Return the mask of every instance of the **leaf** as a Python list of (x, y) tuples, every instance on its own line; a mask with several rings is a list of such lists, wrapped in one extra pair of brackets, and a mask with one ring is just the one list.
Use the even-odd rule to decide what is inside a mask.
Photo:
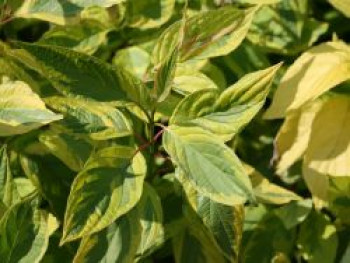
[(113, 64), (114, 64), (118, 67), (122, 67), (126, 70), (127, 70), (132, 74), (140, 79), (144, 79), (144, 78), (149, 67), (151, 63), (150, 59), (151, 59), (149, 54), (144, 50), (143, 49), (136, 46), (134, 46), (127, 48), (118, 50), (118, 51), (113, 59)]
[(21, 167), (24, 173), (30, 180), (37, 190), (43, 199), (47, 201), (51, 210), (59, 220), (63, 220), (64, 213), (71, 184), (75, 174), (55, 157), (51, 155), (38, 155), (40, 156), (20, 154), (19, 158)]
[(331, 98), (324, 103), (322, 108), (318, 113), (312, 125), (312, 130), (308, 147), (305, 154), (305, 161), (308, 167), (320, 173), (335, 176), (350, 176), (350, 165), (349, 161), (350, 151), (350, 97), (338, 95)]
[(15, 182), (14, 181), (12, 176), (10, 164), (9, 159), (7, 152), (7, 146), (5, 145), (0, 148), (0, 201), (2, 201), (5, 205), (9, 207), (17, 201), (18, 201), (18, 194)]
[(220, 94), (217, 90), (211, 89), (200, 90), (189, 95), (182, 100), (175, 109), (170, 120), (170, 124), (186, 126), (197, 126), (209, 131), (221, 137), (223, 140), (228, 141), (248, 123), (249, 123), (261, 108), (269, 91), (270, 85), (273, 77), (280, 66), (279, 64), (267, 69), (248, 74), (241, 79), (237, 83), (230, 87)]
[(170, 19), (173, 13), (175, 6), (175, 0), (147, 0), (149, 1), (128, 0), (126, 3), (126, 16), (130, 27), (144, 29), (159, 27)]
[(50, 151), (54, 155), (58, 158), (68, 167), (72, 170), (78, 172), (83, 169), (84, 166), (92, 151), (92, 145), (86, 141), (67, 134), (51, 131), (46, 131), (41, 133), (39, 137), (40, 142), (44, 144)]
[(176, 65), (177, 60), (179, 51), (178, 48), (174, 48), (176, 49), (170, 51), (171, 53), (164, 62), (156, 66), (155, 71), (155, 75), (154, 88), (153, 93), (154, 91), (154, 96), (157, 100), (157, 102), (161, 102), (165, 100), (169, 94), (171, 90), (173, 80), (175, 75)]
[(175, 126), (170, 126), (164, 130), (163, 141), (163, 146), (173, 161), (183, 172), (184, 176), (199, 193), (219, 203), (230, 205), (241, 204), (248, 200), (250, 201), (254, 200), (251, 183), (241, 163), (232, 150), (219, 140), (216, 136), (205, 131), (199, 128), (186, 128)]
[(103, 102), (117, 101), (123, 100), (128, 101), (130, 100), (146, 108), (149, 103), (148, 90), (141, 82), (126, 71), (122, 69), (117, 69), (110, 65), (94, 57), (65, 48), (56, 46), (34, 44), (30, 44), (22, 42), (16, 42), (17, 46), (25, 50), (16, 50), (8, 51), (8, 55), (20, 61), (30, 68), (34, 69), (47, 78), (57, 90), (66, 96), (91, 99)]
[[(244, 248), (243, 252), (242, 261), (244, 263), (255, 263), (257, 262), (262, 263), (278, 262), (273, 260), (280, 257), (284, 258), (288, 258), (288, 256), (292, 251), (294, 243), (295, 235), (295, 231), (290, 230), (286, 229), (283, 223), (277, 216), (272, 213), (268, 213), (258, 224), (257, 227), (250, 237), (247, 243)], [(289, 262), (285, 260), (284, 262)], [(264, 244), (263, 246), (260, 244)]]
[(68, 98), (55, 96), (44, 99), (48, 106), (64, 115), (65, 117), (62, 121), (57, 122), (57, 126), (64, 130), (65, 132), (83, 135), (87, 135), (94, 140), (103, 140), (132, 135), (132, 124), (122, 111), (106, 104), (82, 99)]
[(52, 225), (55, 221), (54, 217), (46, 212), (33, 207), (33, 205), (28, 199), (11, 207), (2, 218), (0, 222), (0, 257), (3, 262), (13, 263), (22, 262), (28, 262), (39, 263), (48, 247), (49, 237), (52, 233)]
[(90, 158), (83, 169), (74, 180), (68, 200), (61, 243), (65, 243), (97, 232), (105, 228), (122, 215), (126, 213), (135, 206), (141, 196), (144, 178), (146, 173), (146, 165), (145, 161), (140, 153), (133, 156), (136, 149), (123, 146), (110, 146), (99, 151)]
[(324, 102), (323, 98), (309, 103), (302, 107), (298, 110), (287, 114), (286, 118), (277, 135), (275, 140), (274, 157), (277, 161), (277, 173), (281, 174), (285, 171), (299, 159), (303, 156), (305, 152), (308, 147), (311, 136), (312, 130), (312, 124), (315, 118), (322, 107)]
[(272, 104), (265, 114), (265, 118), (270, 119), (283, 118), (286, 114), (299, 108), (309, 101), (313, 100), (332, 88), (350, 78), (350, 48), (342, 42), (328, 42), (312, 48), (299, 57), (289, 69), (282, 79), (280, 84), (274, 96)]
[(157, 193), (149, 184), (145, 183), (144, 188), (143, 194), (140, 200), (136, 207), (138, 212), (138, 216), (140, 219), (142, 232), (141, 230), (140, 235), (141, 238), (136, 255), (138, 259), (143, 258), (149, 255), (156, 249), (164, 242), (163, 215), (163, 210), (162, 206), (161, 201)]
[(247, 38), (255, 45), (272, 52), (292, 55), (304, 50), (312, 45), (322, 34), (326, 33), (328, 26), (326, 23), (322, 23), (309, 16), (309, 10), (311, 6), (308, 1), (300, 0), (284, 0), (274, 5), (267, 5), (260, 8), (255, 15), (249, 32)]
[(107, 42), (107, 35), (109, 30), (95, 24), (91, 23), (83, 23), (78, 25), (64, 26), (58, 26), (54, 27), (45, 33), (38, 43), (48, 45), (53, 45), (60, 46), (73, 49), (73, 50), (91, 55), (95, 53), (101, 46)]
[(145, 184), (143, 193), (141, 199), (134, 208), (124, 215), (119, 218), (109, 226), (101, 231), (90, 236), (83, 237), (79, 248), (74, 260), (75, 263), (82, 262), (133, 262), (141, 257), (148, 255), (163, 239), (162, 219), (162, 209), (159, 197), (149, 184)]
[(259, 202), (269, 204), (275, 204), (279, 205), (288, 203), (295, 200), (301, 200), (301, 197), (293, 192), (286, 189), (277, 185), (272, 183), (252, 167), (245, 164), (246, 171), (249, 176), (252, 183), (253, 189), (254, 194)]
[(305, 162), (303, 163), (302, 172), (303, 178), (310, 192), (311, 192), (315, 207), (319, 209), (325, 206), (326, 206), (328, 198), (329, 183), (329, 179), (327, 175), (323, 174), (320, 173), (308, 167)]
[(87, 262), (85, 263), (110, 262), (121, 262), (130, 263), (134, 262), (134, 257), (136, 253), (140, 238), (141, 225), (135, 208), (119, 218), (106, 228), (99, 232), (83, 238), (73, 261), (74, 263)]
[[(186, 22), (184, 39), (180, 48), (180, 61), (192, 59), (204, 59), (226, 55), (235, 49), (242, 41), (246, 35), (256, 9), (253, 8), (245, 10), (241, 10), (231, 7), (226, 7), (216, 10), (212, 10), (198, 14), (188, 19)], [(158, 40), (153, 52), (154, 64), (156, 65), (165, 59), (168, 55), (169, 50), (174, 50), (174, 47), (177, 45), (182, 21), (178, 21), (164, 31)], [(206, 21), (211, 21), (209, 25)]]
[(329, 1), (338, 11), (342, 12), (345, 16), (350, 17), (350, 9), (349, 4), (347, 0), (329, 0)]
[(34, 18), (54, 23), (63, 25), (67, 23), (67, 21), (73, 18), (83, 10), (83, 8), (93, 6), (109, 7), (113, 5), (118, 4), (125, 0), (87, 0), (70, 0), (66, 1), (54, 0), (26, 0), (23, 4), (15, 13), (15, 17), (26, 18)]
[(218, 89), (218, 88), (214, 82), (208, 77), (204, 74), (199, 71), (184, 67), (178, 66), (176, 70), (175, 76), (172, 83), (172, 90), (179, 94), (183, 95), (185, 96), (197, 91), (207, 89)]
[(0, 136), (9, 136), (26, 133), (54, 121), (61, 119), (63, 116), (55, 114), (46, 108), (44, 103), (37, 94), (36, 95), (26, 83), (19, 81), (12, 81), (3, 77), (3, 81), (0, 85)]
[(213, 262), (222, 263), (226, 261), (216, 248), (211, 243), (205, 232), (199, 228), (195, 224), (190, 227), (186, 227), (174, 237), (172, 241), (174, 253), (175, 261), (177, 263), (191, 263), (196, 262), (209, 263)]
[(299, 233), (297, 244), (301, 252), (302, 257), (306, 260), (311, 263), (324, 263), (335, 262), (335, 258), (338, 244), (338, 240), (335, 226), (329, 222), (325, 215), (314, 212), (312, 212), (308, 218), (301, 226)]
[(304, 200), (294, 201), (282, 207), (275, 210), (274, 211), (274, 212), (282, 221), (284, 225), (287, 229), (290, 229), (303, 222), (307, 217), (310, 213), (312, 209), (312, 202), (309, 198)]
[(216, 242), (226, 258), (232, 262), (235, 262), (239, 257), (240, 244), (242, 238), (244, 214), (244, 209), (242, 205), (233, 206), (229, 206), (218, 203), (198, 193), (190, 184), (185, 181), (181, 181), (182, 185), (184, 186), (187, 197), (194, 211), (201, 220)]
[(336, 215), (337, 219), (339, 219), (346, 224), (350, 224), (350, 177), (346, 176), (347, 177), (331, 177), (329, 183), (328, 195), (329, 203), (329, 209)]

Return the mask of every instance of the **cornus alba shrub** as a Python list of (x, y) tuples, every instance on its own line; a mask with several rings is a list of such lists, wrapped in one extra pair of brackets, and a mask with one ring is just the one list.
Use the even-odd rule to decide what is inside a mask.
[(113, 262), (246, 263), (278, 263), (306, 262), (319, 263), (350, 263), (350, 88), (350, 48), (346, 41), (350, 39), (350, 2), (346, 0), (261, 0), (216, 1), (212, 0), (106, 0), (100, 1), (60, 0), (1, 0), (0, 49), (0, 262), (10, 263), (55, 262)]

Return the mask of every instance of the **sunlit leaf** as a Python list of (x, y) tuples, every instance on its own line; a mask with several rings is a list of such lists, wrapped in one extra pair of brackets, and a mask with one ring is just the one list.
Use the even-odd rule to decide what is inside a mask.
[(62, 118), (62, 116), (54, 113), (46, 108), (44, 103), (37, 94), (35, 94), (27, 84), (21, 81), (12, 81), (4, 77), (1, 85), (0, 83), (0, 136), (8, 136), (26, 133), (34, 129), (36, 129), (51, 122), (56, 121)]
[(184, 176), (199, 193), (219, 203), (230, 205), (241, 204), (248, 200), (253, 200), (252, 186), (242, 164), (231, 149), (221, 142), (219, 138), (199, 128), (187, 128), (174, 126), (170, 126), (165, 130), (163, 138), (163, 145), (175, 164), (180, 167), (184, 174)]
[(274, 96), (274, 101), (264, 116), (269, 119), (282, 118), (288, 113), (299, 108), (309, 101), (313, 100), (332, 88), (350, 78), (350, 48), (344, 43), (338, 41), (336, 42), (328, 42), (312, 48), (297, 59), (284, 76)]

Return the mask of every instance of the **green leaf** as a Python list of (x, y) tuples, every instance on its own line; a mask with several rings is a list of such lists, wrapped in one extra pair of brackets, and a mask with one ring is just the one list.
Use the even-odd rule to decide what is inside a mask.
[(86, 7), (96, 6), (107, 7), (126, 1), (124, 0), (72, 0), (65, 1), (57, 0), (26, 0), (23, 4), (15, 13), (15, 17), (26, 18), (34, 18), (62, 25), (67, 23), (70, 19), (71, 20), (78, 14)]
[(65, 48), (56, 46), (22, 43), (24, 42), (16, 42), (17, 46), (25, 50), (14, 50), (8, 51), (7, 55), (12, 57), (20, 61), (30, 68), (34, 69), (47, 78), (57, 90), (66, 96), (84, 98), (105, 102), (125, 100), (130, 100), (144, 107), (148, 107), (150, 99), (147, 88), (143, 84), (143, 83), (126, 71), (120, 68), (118, 69), (94, 57)]
[(126, 213), (135, 206), (140, 199), (143, 187), (143, 183), (146, 172), (146, 165), (145, 161), (140, 153), (134, 154), (136, 150), (133, 148), (121, 146), (110, 146), (99, 151), (90, 158), (83, 169), (76, 177), (71, 187), (71, 191), (68, 200), (61, 243), (71, 241), (97, 232), (105, 228), (122, 215)]
[(215, 262), (220, 263), (226, 262), (225, 259), (212, 243), (210, 241), (206, 232), (205, 232), (196, 225), (192, 225), (184, 228), (174, 237), (172, 241), (174, 253), (175, 261), (177, 263), (192, 263), (196, 262), (207, 263)]
[(40, 142), (44, 144), (50, 151), (54, 155), (64, 163), (68, 167), (72, 170), (78, 172), (82, 170), (84, 166), (92, 151), (92, 145), (86, 141), (67, 134), (58, 132), (50, 131), (46, 131), (41, 133), (39, 137)]
[(346, 176), (347, 177), (331, 177), (330, 179), (328, 193), (329, 203), (329, 207), (332, 212), (336, 215), (338, 219), (345, 223), (350, 224), (350, 177)]
[(64, 26), (61, 27), (59, 26), (54, 27), (45, 33), (38, 43), (43, 44), (60, 46), (73, 49), (73, 50), (91, 55), (95, 53), (101, 46), (107, 42), (107, 38), (108, 30), (92, 23), (83, 23), (78, 25)]
[(345, 16), (350, 17), (350, 8), (349, 4), (347, 0), (329, 0), (329, 1), (334, 7), (345, 15)]
[(140, 200), (136, 207), (138, 212), (138, 216), (140, 219), (142, 232), (141, 230), (140, 235), (141, 237), (136, 256), (138, 259), (143, 258), (149, 255), (156, 249), (164, 242), (163, 215), (163, 210), (162, 206), (161, 201), (157, 193), (149, 184), (145, 183), (144, 188), (143, 194)]
[(299, 57), (289, 69), (282, 79), (280, 84), (274, 96), (272, 104), (265, 114), (265, 118), (270, 119), (283, 118), (287, 113), (298, 109), (306, 103), (315, 99), (327, 91), (350, 78), (350, 48), (343, 42), (338, 41), (336, 42), (328, 42), (312, 48)]
[(165, 129), (163, 137), (163, 146), (174, 162), (183, 171), (183, 175), (199, 193), (219, 203), (230, 205), (241, 204), (248, 200), (250, 201), (254, 200), (251, 184), (243, 166), (232, 150), (223, 143), (214, 135), (199, 128), (186, 128), (175, 126), (171, 126)]
[(51, 155), (27, 155), (21, 154), (19, 158), (21, 166), (25, 174), (31, 181), (39, 193), (48, 203), (51, 210), (61, 221), (63, 217), (71, 184), (75, 174), (55, 157)]
[(24, 262), (28, 262), (39, 263), (48, 247), (49, 237), (52, 233), (52, 230), (58, 226), (53, 216), (42, 210), (36, 209), (29, 199), (26, 200), (11, 207), (2, 218), (0, 222), (0, 257), (3, 262), (11, 263)]
[(127, 21), (129, 26), (135, 28), (146, 29), (158, 27), (168, 21), (172, 15), (175, 7), (175, 0), (150, 0), (146, 1), (132, 0), (128, 0), (126, 3), (126, 13)]
[(48, 106), (54, 110), (63, 114), (65, 118), (61, 121), (54, 124), (68, 133), (72, 133), (82, 135), (87, 135), (94, 140), (103, 140), (132, 135), (132, 126), (130, 121), (121, 110), (117, 109), (110, 105), (102, 103), (80, 99), (59, 97), (55, 96), (44, 99)]
[(324, 263), (335, 262), (335, 258), (338, 244), (338, 240), (335, 226), (329, 222), (325, 215), (314, 212), (312, 212), (308, 218), (301, 226), (298, 239), (297, 244), (300, 249), (302, 257), (308, 262), (313, 263)]
[(171, 53), (164, 62), (160, 64), (155, 67), (155, 76), (154, 87), (153, 91), (154, 95), (153, 95), (157, 100), (157, 102), (161, 102), (165, 100), (169, 94), (171, 90), (173, 80), (175, 75), (176, 65), (177, 60), (179, 51), (178, 48), (173, 49), (175, 50), (170, 51)]
[(292, 55), (304, 50), (309, 47), (320, 38), (319, 37), (327, 31), (328, 27), (327, 23), (322, 23), (309, 16), (309, 10), (311, 6), (308, 1), (302, 0), (283, 0), (275, 5), (267, 5), (260, 8), (255, 15), (249, 32), (247, 38), (255, 45), (269, 51), (285, 54)]
[(44, 103), (37, 94), (35, 94), (27, 84), (21, 81), (12, 81), (4, 77), (1, 85), (0, 83), (0, 95), (1, 99), (0, 104), (0, 136), (9, 136), (26, 133), (34, 129), (36, 129), (51, 122), (61, 119), (63, 116), (55, 114), (46, 108)]
[(309, 199), (304, 199), (306, 200), (301, 200), (292, 202), (282, 207), (275, 210), (274, 211), (274, 212), (282, 221), (284, 225), (287, 229), (290, 229), (303, 222), (307, 217), (311, 211), (312, 209), (312, 201)]
[(184, 98), (178, 105), (174, 111), (170, 120), (170, 124), (186, 126), (198, 126), (219, 136), (224, 140), (228, 141), (248, 123), (249, 123), (261, 108), (269, 91), (270, 85), (274, 76), (280, 65), (280, 64), (267, 69), (248, 74), (232, 86), (227, 89), (221, 94), (216, 90), (212, 89), (201, 90), (193, 93)]
[(9, 207), (10, 206), (18, 199), (18, 194), (17, 190), (16, 185), (12, 177), (11, 169), (7, 152), (7, 146), (5, 145), (0, 148), (0, 199), (5, 205)]
[(339, 95), (329, 98), (323, 105), (323, 106), (316, 116), (314, 121), (312, 124), (312, 130), (309, 143), (305, 155), (304, 161), (308, 167), (320, 173), (335, 176), (350, 176), (350, 164), (349, 160), (350, 152), (350, 97)]
[[(243, 249), (243, 253), (242, 260), (243, 263), (255, 263), (257, 262), (262, 263), (279, 262), (281, 261), (274, 261), (279, 258), (289, 258), (288, 256), (291, 252), (293, 248), (295, 236), (295, 232), (290, 230), (286, 229), (284, 225), (280, 219), (272, 213), (268, 213), (258, 224), (257, 227), (250, 237), (247, 243)], [(289, 262), (285, 260), (281, 262)]]
[(241, 242), (243, 229), (244, 209), (242, 205), (233, 206), (229, 206), (218, 203), (198, 193), (190, 184), (185, 181), (181, 182), (185, 189), (188, 200), (192, 207), (207, 229), (211, 234), (226, 258), (232, 262), (236, 262), (239, 257), (240, 244)]
[[(179, 52), (180, 60), (183, 61), (191, 59), (203, 59), (226, 55), (235, 49), (242, 41), (246, 35), (256, 9), (253, 8), (245, 10), (241, 10), (231, 7), (226, 7), (216, 10), (212, 10), (198, 14), (190, 18), (186, 21), (184, 38)], [(155, 66), (169, 56), (169, 50), (173, 50), (178, 42), (182, 21), (178, 21), (164, 31), (160, 37), (153, 52)], [(206, 21), (210, 21), (209, 25)]]
[(141, 225), (138, 216), (136, 207), (118, 219), (106, 228), (99, 232), (83, 238), (73, 261), (74, 263), (78, 263), (82, 262), (86, 263), (109, 262), (121, 262), (130, 263), (135, 262), (134, 259), (140, 239)]
[(146, 256), (163, 241), (162, 214), (162, 209), (159, 197), (149, 184), (145, 184), (143, 193), (141, 199), (135, 207), (127, 213), (119, 218), (108, 227), (99, 232), (83, 238), (74, 260), (75, 263), (82, 262), (135, 262), (136, 259)]

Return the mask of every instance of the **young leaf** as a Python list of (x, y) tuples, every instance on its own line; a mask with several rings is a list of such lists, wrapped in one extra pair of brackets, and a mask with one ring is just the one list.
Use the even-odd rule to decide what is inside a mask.
[(140, 199), (143, 187), (143, 183), (146, 172), (146, 164), (140, 152), (133, 156), (136, 150), (133, 148), (122, 146), (110, 146), (99, 151), (90, 158), (83, 169), (77, 176), (72, 184), (65, 215), (62, 243), (68, 242), (97, 232), (105, 228), (121, 216), (133, 208)]
[(49, 241), (49, 237), (57, 227), (57, 222), (53, 216), (42, 210), (36, 209), (29, 199), (28, 199), (11, 207), (4, 215), (0, 222), (0, 257), (3, 262), (13, 263), (20, 262), (28, 262), (39, 263), (47, 249)]
[(248, 74), (235, 84), (224, 91), (220, 95), (217, 90), (211, 89), (200, 90), (189, 95), (180, 102), (174, 111), (170, 120), (170, 124), (189, 126), (198, 126), (219, 136), (225, 141), (229, 140), (247, 124), (257, 113), (263, 105), (271, 84), (273, 78), (280, 65), (280, 64), (267, 69)]
[(219, 203), (230, 205), (241, 204), (248, 200), (250, 201), (254, 200), (251, 184), (248, 177), (245, 172), (244, 168), (232, 150), (223, 143), (214, 135), (199, 128), (187, 128), (175, 126), (171, 126), (165, 129), (163, 140), (163, 145), (175, 164), (180, 168), (183, 173), (184, 178), (201, 194)]
[[(235, 49), (242, 41), (246, 35), (255, 12), (256, 8), (241, 10), (231, 7), (225, 7), (217, 10), (212, 10), (198, 14), (190, 18), (186, 22), (185, 33), (179, 53), (180, 59), (182, 61), (192, 59), (203, 59), (226, 55)], [(174, 46), (177, 46), (182, 21), (178, 21), (171, 26), (166, 30), (162, 34), (159, 38), (153, 53), (155, 66), (169, 56), (169, 50), (174, 50)]]
[(2, 84), (0, 84), (0, 136), (9, 136), (26, 133), (34, 129), (36, 129), (51, 122), (61, 119), (62, 115), (57, 115), (46, 108), (44, 103), (37, 94), (36, 95), (26, 83), (19, 81), (14, 81), (4, 78)]
[(270, 119), (283, 118), (287, 113), (299, 108), (307, 102), (313, 100), (332, 88), (350, 78), (350, 47), (340, 41), (335, 42), (329, 42), (315, 47), (306, 52), (295, 61), (284, 76), (274, 96), (272, 104), (265, 114), (265, 118)]
[(65, 118), (56, 125), (68, 133), (72, 133), (82, 135), (87, 135), (94, 140), (105, 140), (120, 137), (127, 136), (132, 134), (132, 127), (130, 122), (123, 112), (107, 104), (82, 99), (58, 97), (57, 96), (44, 99), (48, 106), (54, 110), (63, 114)]

